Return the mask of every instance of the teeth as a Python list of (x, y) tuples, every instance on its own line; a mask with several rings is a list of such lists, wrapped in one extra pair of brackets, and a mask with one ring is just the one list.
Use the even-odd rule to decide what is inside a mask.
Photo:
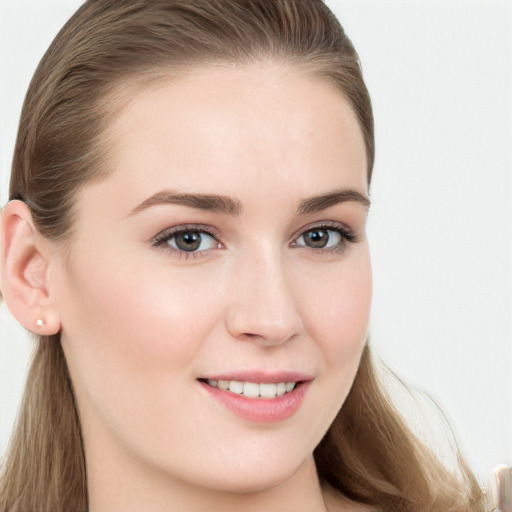
[(279, 396), (283, 396), (286, 392), (286, 383), (278, 383), (276, 386), (276, 395)]
[(260, 394), (262, 398), (275, 398), (276, 396), (276, 385), (272, 383), (263, 383), (259, 385), (260, 390)]
[(231, 381), (223, 380), (216, 381), (208, 378), (207, 383), (213, 387), (217, 387), (222, 390), (228, 390), (236, 394), (240, 394), (249, 398), (256, 398), (260, 397), (270, 399), (285, 395), (287, 393), (291, 392), (296, 386), (296, 382), (264, 383), (244, 382), (232, 380)]
[(242, 394), (247, 397), (252, 398), (256, 398), (259, 396), (260, 392), (260, 386), (256, 383), (249, 382), (245, 382), (243, 385), (243, 390)]
[[(218, 384), (218, 388), (224, 390), (228, 390), (229, 388), (229, 381), (221, 380), (219, 380), (217, 384)], [(213, 382), (215, 382), (214, 380)]]
[(239, 381), (230, 381), (229, 384), (229, 391), (230, 391), (237, 394), (242, 394), (243, 392), (243, 383)]

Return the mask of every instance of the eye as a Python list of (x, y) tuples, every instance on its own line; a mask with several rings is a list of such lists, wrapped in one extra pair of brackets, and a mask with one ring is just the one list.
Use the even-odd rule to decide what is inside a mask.
[(188, 253), (190, 254), (203, 252), (220, 247), (220, 243), (214, 235), (203, 229), (193, 228), (186, 228), (180, 227), (167, 230), (157, 235), (153, 241), (153, 246), (164, 246), (173, 251), (184, 254)]
[(338, 245), (342, 240), (341, 234), (333, 230), (321, 229), (316, 229), (308, 231), (299, 237), (299, 240), (303, 239), (302, 240), (305, 246), (318, 249), (329, 248)]
[(217, 244), (216, 240), (212, 235), (195, 231), (186, 231), (173, 235), (167, 240), (167, 244), (174, 249), (189, 252), (193, 252), (206, 250), (214, 248)]
[(340, 226), (318, 226), (306, 231), (297, 238), (292, 244), (294, 246), (311, 248), (312, 249), (329, 251), (330, 250), (343, 250), (346, 246), (348, 242), (355, 242), (355, 236), (348, 230)]

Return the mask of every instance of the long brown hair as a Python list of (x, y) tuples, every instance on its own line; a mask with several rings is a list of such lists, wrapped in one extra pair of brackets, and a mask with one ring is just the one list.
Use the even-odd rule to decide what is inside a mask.
[[(108, 142), (102, 134), (134, 90), (156, 80), (170, 78), (193, 68), (217, 64), (241, 65), (271, 60), (337, 85), (356, 115), (365, 140), (369, 184), (374, 160), (374, 140), (371, 102), (362, 75), (357, 54), (336, 18), (320, 0), (88, 0), (63, 28), (46, 53), (34, 75), (24, 103), (12, 167), (10, 198), (26, 201), (38, 230), (52, 240), (68, 240), (72, 235), (75, 198), (80, 189), (108, 173)], [(352, 390), (338, 415), (314, 454), (320, 478), (350, 499), (389, 511), (462, 511), (483, 512), (484, 498), (473, 476), (461, 459), (459, 476), (452, 475), (413, 434), (384, 391), (376, 375), (370, 349), (366, 345)], [(1, 512), (80, 511), (87, 510), (87, 478), (79, 418), (59, 335), (38, 339), (18, 420), (4, 464), (0, 481), (0, 508)]]

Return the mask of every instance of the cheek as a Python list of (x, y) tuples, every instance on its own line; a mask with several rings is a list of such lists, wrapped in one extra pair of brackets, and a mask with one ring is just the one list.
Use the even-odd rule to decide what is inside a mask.
[(338, 268), (333, 271), (330, 279), (323, 279), (324, 289), (309, 295), (310, 313), (307, 318), (310, 335), (315, 341), (322, 365), (317, 384), (321, 398), (322, 407), (318, 412), (319, 427), (324, 428), (331, 423), (343, 404), (355, 379), (363, 349), (367, 338), (371, 306), (372, 288), (372, 278), (369, 251), (364, 246), (348, 261), (341, 262)]
[(367, 336), (370, 316), (372, 293), (372, 277), (369, 253), (364, 246), (350, 261), (344, 262), (326, 278), (322, 279), (323, 287), (318, 288), (314, 293), (308, 293), (307, 321), (312, 337), (317, 340), (327, 362), (343, 364), (354, 359), (358, 360)]
[(342, 406), (353, 384), (367, 337), (371, 305), (372, 287), (372, 279), (369, 253), (365, 250), (359, 252), (349, 261), (340, 262), (339, 266), (328, 271), (329, 277), (317, 275), (316, 281), (323, 284), (306, 294), (308, 303), (305, 307), (306, 315), (306, 327), (315, 344), (318, 360), (321, 361), (315, 389), (314, 401), (315, 415), (309, 422), (312, 431), (325, 433)]
[[(175, 411), (187, 408), (186, 397), (198, 358), (219, 314), (210, 297), (214, 290), (214, 282), (207, 286), (205, 277), (192, 280), (184, 272), (173, 272), (164, 265), (142, 265), (134, 259), (131, 263), (118, 258), (116, 266), (100, 261), (83, 263), (67, 283), (65, 296), (62, 340), (85, 429), (88, 433), (95, 432), (104, 425), (120, 439), (132, 444), (138, 435), (138, 443), (153, 443), (158, 436), (151, 437), (144, 433), (148, 417), (153, 419), (155, 432), (168, 432), (175, 423)], [(124, 425), (130, 425), (131, 433), (126, 431)], [(201, 284), (201, 294), (195, 289)]]
[(73, 341), (69, 348), (76, 356), (76, 362), (86, 374), (83, 378), (89, 380), (120, 377), (140, 384), (145, 380), (133, 378), (138, 375), (145, 378), (157, 378), (159, 369), (168, 371), (170, 366), (183, 367), (193, 362), (202, 342), (213, 327), (214, 319), (211, 296), (213, 284), (203, 285), (199, 294), (194, 286), (206, 280), (191, 280), (185, 275), (156, 266), (138, 265), (136, 261), (124, 261), (118, 258), (115, 266), (106, 262), (81, 262), (71, 269), (63, 305), (63, 338)]

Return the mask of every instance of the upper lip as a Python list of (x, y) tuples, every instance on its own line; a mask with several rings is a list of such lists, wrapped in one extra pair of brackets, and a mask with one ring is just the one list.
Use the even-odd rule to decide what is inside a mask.
[(312, 380), (314, 378), (310, 373), (294, 371), (283, 371), (269, 372), (255, 370), (257, 371), (239, 371), (219, 373), (202, 377), (204, 379), (219, 381), (219, 380), (264, 383), (299, 382)]

